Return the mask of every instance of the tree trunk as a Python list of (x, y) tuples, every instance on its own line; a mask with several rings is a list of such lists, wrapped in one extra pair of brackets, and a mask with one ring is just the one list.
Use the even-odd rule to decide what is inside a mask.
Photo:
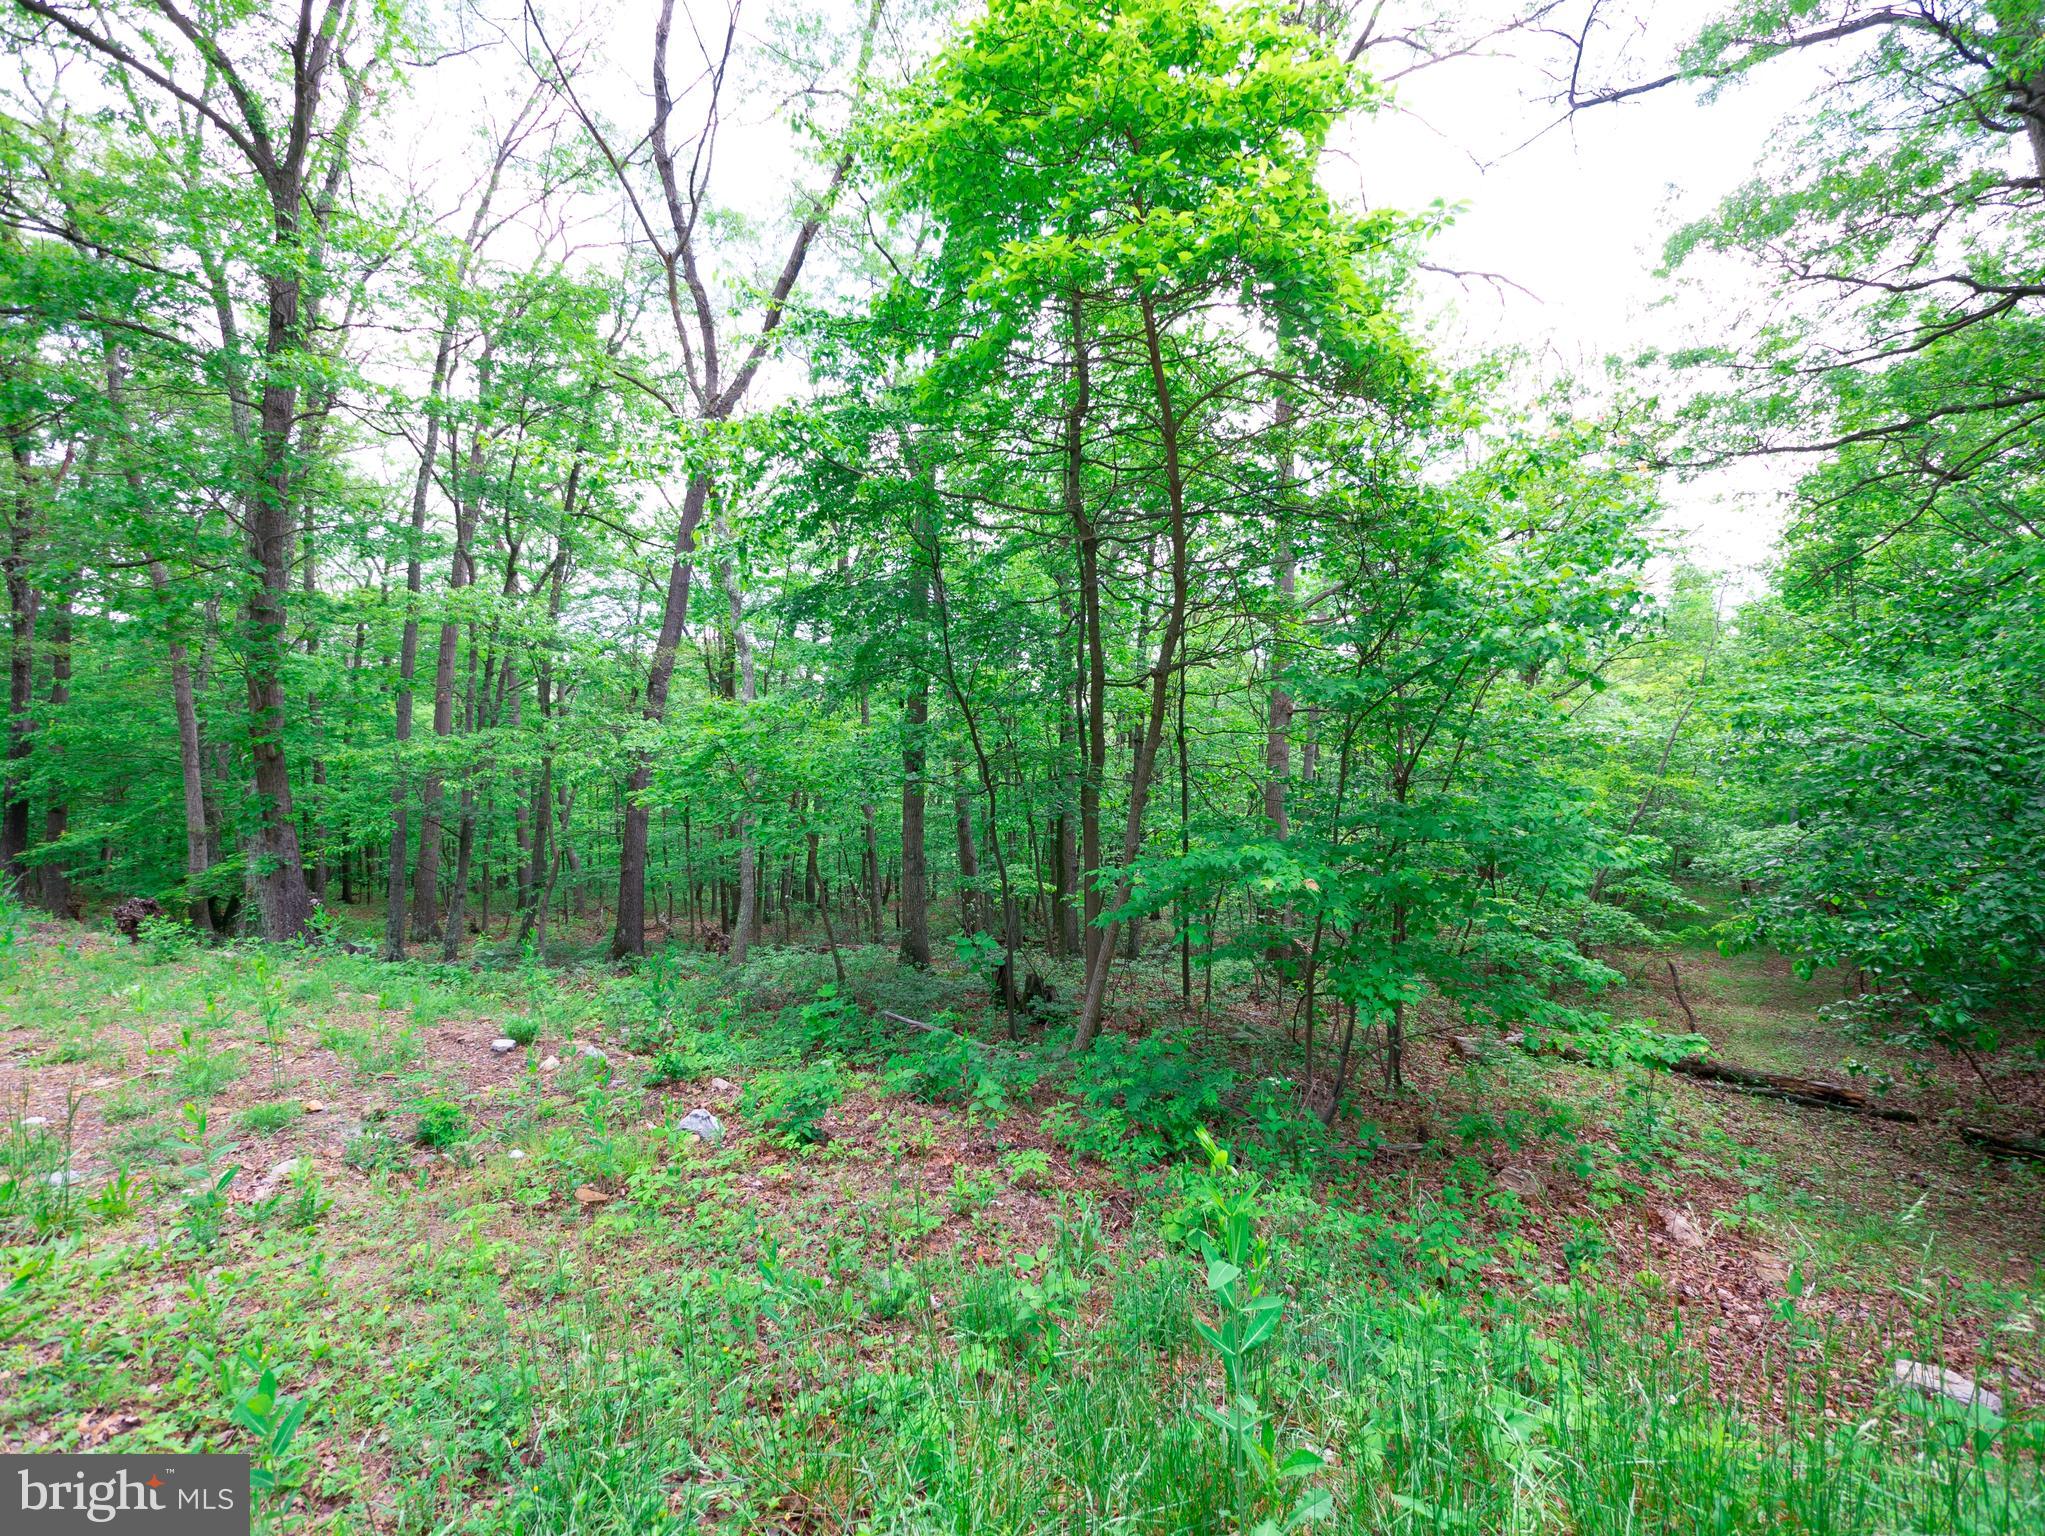
[(1290, 396), (1281, 392), (1276, 403), (1275, 424), (1281, 437), (1273, 569), (1276, 605), (1272, 623), (1270, 684), (1265, 755), (1264, 815), (1273, 836), (1282, 840), (1288, 835), (1286, 796), (1290, 765), (1289, 734), (1294, 708), (1286, 683), (1289, 655), (1287, 629), (1296, 592), (1296, 565), (1289, 521), (1289, 497), (1295, 470), (1289, 435), (1295, 416)]
[(976, 887), (979, 872), (972, 821), (972, 802), (964, 781), (962, 765), (953, 761), (955, 835), (957, 848), (959, 917), (961, 932), (968, 935), (980, 931), (983, 925), (979, 914)]
[[(266, 378), (260, 400), (261, 473), (245, 517), (257, 578), (243, 607), (247, 634), (246, 691), (254, 783), (260, 819), (253, 842), (250, 877), (265, 937), (278, 943), (301, 935), (313, 909), (301, 861), (285, 741), (288, 716), (284, 671), (290, 566), (296, 536), (295, 487), (291, 450), (298, 403), (297, 372), (305, 341), (300, 313), (301, 287), (286, 257), (279, 260), (284, 270), (267, 277), (268, 320), (265, 350)], [(295, 183), (272, 194), (281, 231), (291, 234), (286, 244), (294, 247), (299, 190)]]
[[(664, 596), (661, 626), (649, 665), (642, 716), (656, 725), (663, 717), (686, 621), (696, 535), (711, 490), (707, 477), (696, 474), (689, 481), (673, 547), (668, 581)], [(636, 754), (627, 788), (621, 844), (617, 913), (611, 950), (613, 958), (644, 954), (645, 893), (651, 809), (643, 802), (651, 781), (652, 764), (650, 752), (643, 750)]]
[(25, 855), (29, 845), (29, 805), (26, 795), (26, 779), (31, 751), (35, 639), (40, 596), (32, 581), (30, 562), (35, 519), (31, 489), (29, 452), (25, 437), (18, 431), (8, 432), (14, 481), (8, 548), (4, 563), (9, 606), (10, 633), (7, 742), (4, 786), (0, 786), (0, 862), (0, 871), (16, 889), (26, 883)]
[[(1149, 713), (1132, 767), (1131, 790), (1115, 904), (1118, 909), (1129, 901), (1131, 890), (1130, 868), (1140, 853), (1144, 812), (1155, 760), (1162, 741), (1172, 693), (1172, 675), (1186, 621), (1189, 569), (1189, 545), (1184, 483), (1179, 456), (1179, 427), (1162, 356), (1160, 335), (1152, 302), (1147, 296), (1138, 302), (1153, 384), (1158, 406), (1170, 524), (1170, 604), (1152, 675)], [(1114, 924), (1104, 932), (1097, 961), (1089, 972), (1074, 1043), (1076, 1051), (1089, 1048), (1100, 1027), (1113, 960)]]
[[(927, 858), (925, 829), (928, 702), (928, 676), (919, 655), (910, 657), (911, 679), (903, 710), (902, 765), (900, 928), (900, 963), (927, 969), (931, 959), (928, 915)], [(911, 646), (920, 645), (926, 635), (929, 594), (929, 564), (924, 540), (919, 536), (915, 541), (908, 590)]]
[[(47, 647), (50, 658), (51, 677), (47, 700), (50, 718), (55, 719), (69, 703), (72, 671), (72, 600), (68, 595), (52, 608)], [(39, 905), (58, 916), (74, 916), (75, 898), (63, 865), (48, 858), (36, 870)], [(59, 790), (53, 786), (46, 808), (43, 845), (54, 845), (66, 835), (69, 813)]]
[[(754, 656), (744, 620), (743, 597), (735, 565), (730, 556), (730, 535), (720, 510), (712, 523), (720, 549), (719, 574), (730, 609), (738, 704), (742, 709), (754, 703), (756, 686)], [(757, 852), (751, 815), (742, 812), (738, 832), (738, 905), (729, 957), (734, 966), (744, 965), (751, 944), (758, 935), (759, 918)], [(750, 797), (754, 776), (748, 770), (746, 789)]]
[(1091, 405), (1090, 367), (1081, 298), (1075, 292), (1069, 299), (1074, 394), (1067, 414), (1063, 490), (1064, 507), (1074, 528), (1087, 667), (1084, 689), (1086, 712), (1086, 760), (1079, 791), (1080, 835), (1079, 861), (1087, 975), (1090, 979), (1100, 958), (1102, 935), (1096, 924), (1102, 905), (1097, 879), (1102, 864), (1101, 796), (1106, 774), (1106, 663), (1101, 611), (1098, 532), (1086, 509), (1083, 478), (1085, 421)]

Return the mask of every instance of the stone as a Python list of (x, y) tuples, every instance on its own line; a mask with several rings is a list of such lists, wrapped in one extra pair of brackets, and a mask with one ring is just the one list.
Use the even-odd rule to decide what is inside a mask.
[(546, 1071), (555, 1071), (561, 1066), (558, 1058), (550, 1055), (541, 1064), (541, 1070)]
[(49, 1118), (42, 1116), (31, 1116), (24, 1119), (21, 1123), (26, 1129), (36, 1129), (47, 1127), (50, 1123)]
[(723, 1136), (722, 1124), (715, 1115), (704, 1109), (699, 1108), (691, 1111), (678, 1122), (680, 1129), (711, 1145), (720, 1143)]
[(77, 1185), (84, 1181), (84, 1175), (68, 1168), (49, 1174), (47, 1181), (50, 1186), (56, 1188), (65, 1188)]
[(1978, 1386), (1970, 1377), (1935, 1365), (1899, 1358), (1893, 1362), (1894, 1379), (1899, 1385), (1914, 1389), (1927, 1396), (1943, 1396), (1964, 1406), (1981, 1406), (1996, 1417), (2002, 1414), (2003, 1400), (1997, 1392)]
[(296, 1175), (304, 1165), (304, 1159), (293, 1157), (281, 1161), (272, 1167), (254, 1189), (253, 1198), (260, 1200), (268, 1198), (276, 1192), (280, 1184)]
[(576, 1188), (575, 1197), (579, 1203), (585, 1206), (593, 1206), (609, 1203), (613, 1197), (591, 1185), (586, 1184)]
[(584, 1042), (577, 1045), (576, 1050), (582, 1057), (607, 1064), (609, 1060), (607, 1055), (602, 1049), (591, 1043)]
[(1701, 1249), (1707, 1245), (1705, 1235), (1697, 1225), (1687, 1214), (1672, 1208), (1664, 1208), (1659, 1213), (1662, 1228), (1669, 1240), (1679, 1247), (1692, 1250)]
[(508, 1159), (513, 1161), (524, 1160), (527, 1155), (522, 1149), (511, 1149), (507, 1154)]
[(735, 1085), (728, 1080), (721, 1077), (714, 1077), (711, 1082), (711, 1090), (718, 1093), (729, 1093), (735, 1090)]
[(1500, 1187), (1510, 1191), (1527, 1204), (1539, 1204), (1545, 1200), (1546, 1187), (1538, 1172), (1529, 1167), (1510, 1166), (1496, 1174), (1496, 1181)]
[(490, 1042), (490, 1049), (493, 1054), (502, 1055), (509, 1053), (517, 1048), (517, 1042), (509, 1037), (499, 1037)]

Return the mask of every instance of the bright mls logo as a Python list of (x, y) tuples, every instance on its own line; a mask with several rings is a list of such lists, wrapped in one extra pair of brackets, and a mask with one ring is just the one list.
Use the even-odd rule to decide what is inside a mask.
[(130, 1533), (134, 1536), (249, 1536), (249, 1458), (245, 1455), (0, 1455), (0, 1531), (9, 1536), (66, 1536), (95, 1532)]

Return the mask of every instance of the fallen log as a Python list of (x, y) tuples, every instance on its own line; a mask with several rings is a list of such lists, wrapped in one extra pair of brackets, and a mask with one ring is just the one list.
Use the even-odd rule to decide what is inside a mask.
[[(1694, 1080), (1744, 1093), (1904, 1124), (1927, 1124), (1926, 1116), (1905, 1107), (1883, 1104), (1848, 1085), (1745, 1067), (1708, 1056), (1693, 1056), (1670, 1063), (1669, 1070)], [(1957, 1128), (1962, 1141), (2000, 1158), (2045, 1162), (2045, 1137), (2003, 1133), (1983, 1127), (1963, 1124)], [(1583, 1051), (1558, 1042), (1541, 1044), (1540, 1052), (1581, 1064), (1589, 1059)], [(1508, 1035), (1502, 1044), (1523, 1043)]]
[(925, 1032), (951, 1037), (961, 1041), (970, 1048), (991, 1054), (1000, 1054), (1000, 1048), (954, 1029), (919, 1020), (888, 1010), (878, 1010), (879, 1016), (890, 1021)]
[(1741, 1066), (1706, 1056), (1692, 1056), (1671, 1062), (1670, 1070), (1679, 1074), (1760, 1096), (1774, 1097), (1814, 1107), (1842, 1110), (1898, 1123), (1918, 1123), (1918, 1113), (1901, 1107), (1879, 1103), (1857, 1089), (1823, 1080), (1778, 1074)]
[(2012, 1159), (2045, 1162), (2045, 1138), (2003, 1134), (1980, 1127), (1963, 1125), (1958, 1129), (1962, 1139), (1996, 1156)]

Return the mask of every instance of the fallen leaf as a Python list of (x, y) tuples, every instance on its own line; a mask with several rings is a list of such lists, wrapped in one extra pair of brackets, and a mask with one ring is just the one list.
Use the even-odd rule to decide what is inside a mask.
[(576, 1200), (587, 1207), (608, 1203), (613, 1197), (591, 1185), (585, 1184), (576, 1189)]

